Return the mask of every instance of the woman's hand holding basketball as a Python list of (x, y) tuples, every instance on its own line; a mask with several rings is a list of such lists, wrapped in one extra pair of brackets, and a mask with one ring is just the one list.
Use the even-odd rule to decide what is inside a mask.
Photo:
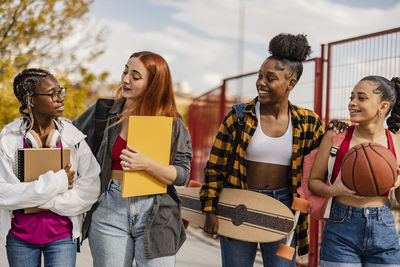
[(355, 196), (356, 192), (352, 190), (345, 186), (342, 180), (341, 173), (341, 171), (340, 171), (333, 185), (329, 187), (331, 191), (333, 197), (337, 196), (346, 195)]
[(73, 184), (74, 180), (75, 171), (71, 170), (71, 165), (69, 162), (66, 167), (64, 169), (67, 175), (68, 179), (68, 189), (72, 189), (73, 188)]
[(400, 187), (400, 176), (399, 178), (400, 174), (400, 168), (398, 168), (397, 171), (397, 178), (395, 182), (393, 187), (390, 189), (393, 190)]

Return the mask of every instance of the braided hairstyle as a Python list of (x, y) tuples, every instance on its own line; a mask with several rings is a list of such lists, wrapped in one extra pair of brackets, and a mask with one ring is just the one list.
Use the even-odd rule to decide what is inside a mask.
[[(385, 82), (385, 86), (381, 85), (375, 90), (377, 90), (381, 87), (385, 88), (390, 88), (390, 92), (391, 100), (392, 101), (386, 100), (390, 102), (390, 109), (388, 113), (388, 115), (391, 109), (390, 117), (387, 120), (387, 122), (388, 128), (391, 132), (396, 133), (399, 131), (400, 127), (400, 77), (393, 77), (390, 82), (386, 78), (382, 78), (386, 80)], [(383, 93), (382, 96), (382, 100), (385, 100)]]
[(306, 35), (302, 34), (294, 35), (281, 33), (272, 39), (269, 44), (269, 51), (272, 55), (266, 59), (274, 59), (280, 61), (284, 65), (278, 70), (283, 70), (287, 66), (292, 72), (291, 76), (295, 72), (297, 81), (299, 80), (302, 74), (303, 70), (303, 66), (302, 62), (308, 58), (311, 53), (311, 49), (306, 38)]
[(37, 88), (44, 78), (50, 77), (55, 78), (51, 73), (45, 70), (37, 68), (29, 68), (24, 70), (20, 73), (14, 78), (13, 87), (15, 96), (21, 104), (19, 111), (23, 118), (25, 123), (27, 123), (26, 129), (30, 130), (33, 127), (34, 119), (33, 117), (31, 99)]

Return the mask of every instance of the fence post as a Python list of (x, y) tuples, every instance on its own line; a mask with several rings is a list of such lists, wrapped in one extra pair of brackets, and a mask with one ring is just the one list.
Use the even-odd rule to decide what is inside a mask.
[(320, 117), (322, 120), (322, 115), (323, 95), (323, 84), (324, 64), (324, 45), (321, 45), (321, 57), (315, 59), (315, 82), (314, 87), (315, 85), (314, 98), (314, 110)]
[(221, 86), (220, 103), (220, 119), (219, 123), (221, 123), (223, 120), (225, 116), (226, 98), (226, 80), (223, 80), (223, 82)]
[(329, 114), (330, 106), (330, 84), (331, 74), (330, 76), (331, 68), (331, 44), (328, 44), (328, 48), (327, 65), (327, 71), (326, 90), (326, 106), (325, 119), (325, 123), (328, 123), (330, 118)]

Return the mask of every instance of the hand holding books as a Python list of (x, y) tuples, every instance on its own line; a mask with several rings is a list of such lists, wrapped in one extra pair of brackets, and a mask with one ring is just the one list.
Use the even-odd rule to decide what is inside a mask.
[(126, 149), (122, 150), (120, 157), (122, 160), (121, 164), (124, 171), (137, 171), (146, 170), (146, 166), (148, 166), (149, 165), (145, 162), (151, 159), (148, 158), (135, 148), (129, 145), (128, 144)]
[(71, 165), (69, 162), (66, 167), (64, 169), (67, 175), (68, 179), (68, 188), (69, 190), (73, 188), (73, 184), (74, 180), (75, 171), (71, 170)]

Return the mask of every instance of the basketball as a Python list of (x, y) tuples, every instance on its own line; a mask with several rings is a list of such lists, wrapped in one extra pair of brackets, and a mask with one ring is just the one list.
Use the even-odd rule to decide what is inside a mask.
[(362, 143), (351, 148), (344, 157), (341, 168), (341, 174), (344, 185), (358, 194), (362, 196), (380, 196), (388, 191), (395, 183), (397, 175), (397, 162), (393, 154), (390, 150), (379, 144), (373, 143)]

